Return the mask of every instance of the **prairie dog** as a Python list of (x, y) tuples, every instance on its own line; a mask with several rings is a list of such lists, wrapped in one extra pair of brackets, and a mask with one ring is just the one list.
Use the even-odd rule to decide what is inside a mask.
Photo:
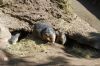
[(67, 40), (66, 36), (64, 32), (60, 30), (56, 30), (56, 42), (63, 44), (65, 44)]
[(49, 42), (55, 43), (56, 38), (56, 34), (55, 31), (51, 25), (47, 23), (41, 22), (36, 22), (38, 23), (34, 24), (34, 30), (37, 32), (38, 36), (39, 37), (44, 40), (48, 41)]

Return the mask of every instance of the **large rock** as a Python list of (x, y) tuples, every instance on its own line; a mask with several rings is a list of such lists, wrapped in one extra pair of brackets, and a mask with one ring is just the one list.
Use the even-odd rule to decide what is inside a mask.
[(0, 23), (7, 27), (8, 28), (14, 30), (18, 30), (22, 29), (26, 30), (30, 30), (30, 27), (28, 23), (21, 20), (17, 19), (13, 17), (10, 17), (12, 16), (8, 14), (4, 14), (1, 10), (0, 13)]
[(4, 26), (5, 25), (0, 24), (0, 48), (4, 48), (9, 44), (8, 41), (11, 37), (11, 32), (10, 34), (9, 29)]

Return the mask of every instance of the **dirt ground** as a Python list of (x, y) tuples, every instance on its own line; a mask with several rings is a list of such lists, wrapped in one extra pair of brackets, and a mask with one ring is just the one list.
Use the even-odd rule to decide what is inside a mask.
[[(28, 38), (28, 41), (27, 38), (22, 40), (16, 44), (8, 47), (7, 49), (9, 53), (12, 53), (12, 55), (10, 55), (7, 53), (8, 56), (10, 60), (7, 62), (0, 62), (0, 66), (100, 66), (100, 60), (97, 56), (97, 58), (91, 58), (91, 53), (94, 54), (92, 53), (96, 51), (90, 52), (88, 52), (88, 49), (83, 49), (87, 51), (83, 52), (77, 45), (77, 48), (74, 48), (74, 47), (68, 50), (66, 46), (66, 48), (62, 45), (60, 45), (56, 43), (53, 45), (49, 44), (51, 43), (47, 43), (45, 44), (44, 42), (37, 38), (34, 38), (34, 36), (28, 36), (32, 38)], [(76, 9), (76, 11), (76, 12), (81, 14), (81, 11), (80, 13), (78, 9), (77, 11), (77, 8), (79, 8), (78, 6), (82, 6), (81, 4), (77, 4), (76, 6), (75, 2), (76, 3), (80, 3), (76, 0), (75, 1), (73, 0), (74, 3), (73, 6), (74, 5)], [(91, 17), (96, 20), (97, 20), (96, 22), (100, 20), (98, 19), (92, 15), (92, 17), (91, 15), (89, 19), (89, 17), (85, 20), (89, 20), (89, 22), (93, 21), (95, 20), (91, 20)], [(26, 16), (26, 21), (27, 20), (31, 19), (32, 20), (34, 19), (31, 17), (28, 19), (27, 17), (29, 16)], [(74, 50), (78, 51), (78, 53), (70, 53)], [(44, 16), (42, 13), (38, 13), (41, 14), (42, 14), (42, 18), (44, 18), (48, 16)], [(19, 13), (20, 17), (23, 17), (21, 18), (22, 20), (25, 16), (23, 16), (20, 14)], [(58, 19), (57, 14), (54, 13), (53, 16), (56, 16)], [(99, 24), (96, 23), (96, 25), (98, 25), (97, 29), (99, 30)], [(84, 14), (86, 11), (86, 14), (88, 13), (87, 10), (82, 14)], [(91, 24), (95, 26), (94, 23), (89, 23)], [(37, 17), (41, 17), (39, 16), (37, 16), (36, 19), (34, 20), (37, 20)], [(20, 12), (20, 8), (19, 6), (19, 11), (17, 12)], [(50, 14), (49, 17), (47, 19), (52, 16)], [(56, 9), (53, 11), (52, 9), (53, 13)], [(86, 18), (87, 16), (84, 15)], [(37, 8), (36, 8), (37, 10), (39, 9)], [(17, 14), (15, 13), (14, 13), (15, 15)], [(38, 14), (34, 14), (37, 15), (39, 15)], [(80, 53), (84, 52), (83, 53), (83, 54)], [(47, 11), (46, 13), (48, 14)], [(16, 5), (15, 7), (17, 7)], [(83, 7), (82, 9), (84, 9)], [(89, 13), (90, 14), (90, 11)]]
[[(88, 49), (83, 50), (83, 51), (77, 47), (78, 48), (73, 48), (75, 47), (68, 49), (67, 49), (68, 47), (65, 48), (64, 46), (56, 43), (55, 44), (45, 43), (39, 39), (37, 38), (35, 38), (31, 36), (31, 39), (24, 39), (19, 42), (18, 43), (7, 48), (7, 51), (10, 53), (12, 53), (12, 55), (7, 54), (10, 60), (11, 61), (1, 63), (0, 61), (0, 65), (3, 66), (99, 66), (100, 64), (100, 60), (97, 56), (97, 58), (91, 58), (91, 53), (90, 51), (88, 52), (87, 53)], [(76, 50), (77, 52), (77, 49), (79, 53), (78, 53), (73, 52), (73, 50)], [(80, 53), (85, 53), (81, 55), (81, 54)], [(81, 56), (84, 55), (86, 56)]]
[(100, 10), (99, 6), (93, 5), (91, 2), (82, 0), (73, 0), (72, 2), (72, 6), (75, 13), (84, 20), (89, 23), (89, 24), (100, 32)]

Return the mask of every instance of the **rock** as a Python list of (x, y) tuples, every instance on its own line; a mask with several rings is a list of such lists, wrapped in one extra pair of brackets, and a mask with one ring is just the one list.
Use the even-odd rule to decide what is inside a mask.
[(3, 50), (0, 50), (0, 61), (9, 61), (9, 59), (6, 54)]
[(30, 31), (30, 27), (28, 23), (25, 22), (20, 20), (13, 17), (10, 16), (12, 15), (4, 14), (1, 10), (0, 13), (0, 23), (2, 24), (11, 30), (11, 31), (23, 29), (27, 31)]
[(21, 33), (16, 33), (14, 36), (13, 34), (9, 40), (9, 43), (12, 44), (16, 44), (17, 40), (18, 41), (20, 34)]
[(7, 28), (2, 24), (0, 24), (0, 48), (4, 48), (9, 44), (8, 41), (11, 37), (11, 33), (10, 33), (8, 28)]

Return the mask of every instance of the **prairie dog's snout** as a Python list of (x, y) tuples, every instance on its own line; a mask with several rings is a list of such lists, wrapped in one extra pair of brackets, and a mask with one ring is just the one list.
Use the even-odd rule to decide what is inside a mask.
[(45, 34), (43, 34), (43, 39), (44, 39), (50, 42), (55, 43), (56, 36), (55, 33), (50, 33), (52, 34), (47, 33)]

